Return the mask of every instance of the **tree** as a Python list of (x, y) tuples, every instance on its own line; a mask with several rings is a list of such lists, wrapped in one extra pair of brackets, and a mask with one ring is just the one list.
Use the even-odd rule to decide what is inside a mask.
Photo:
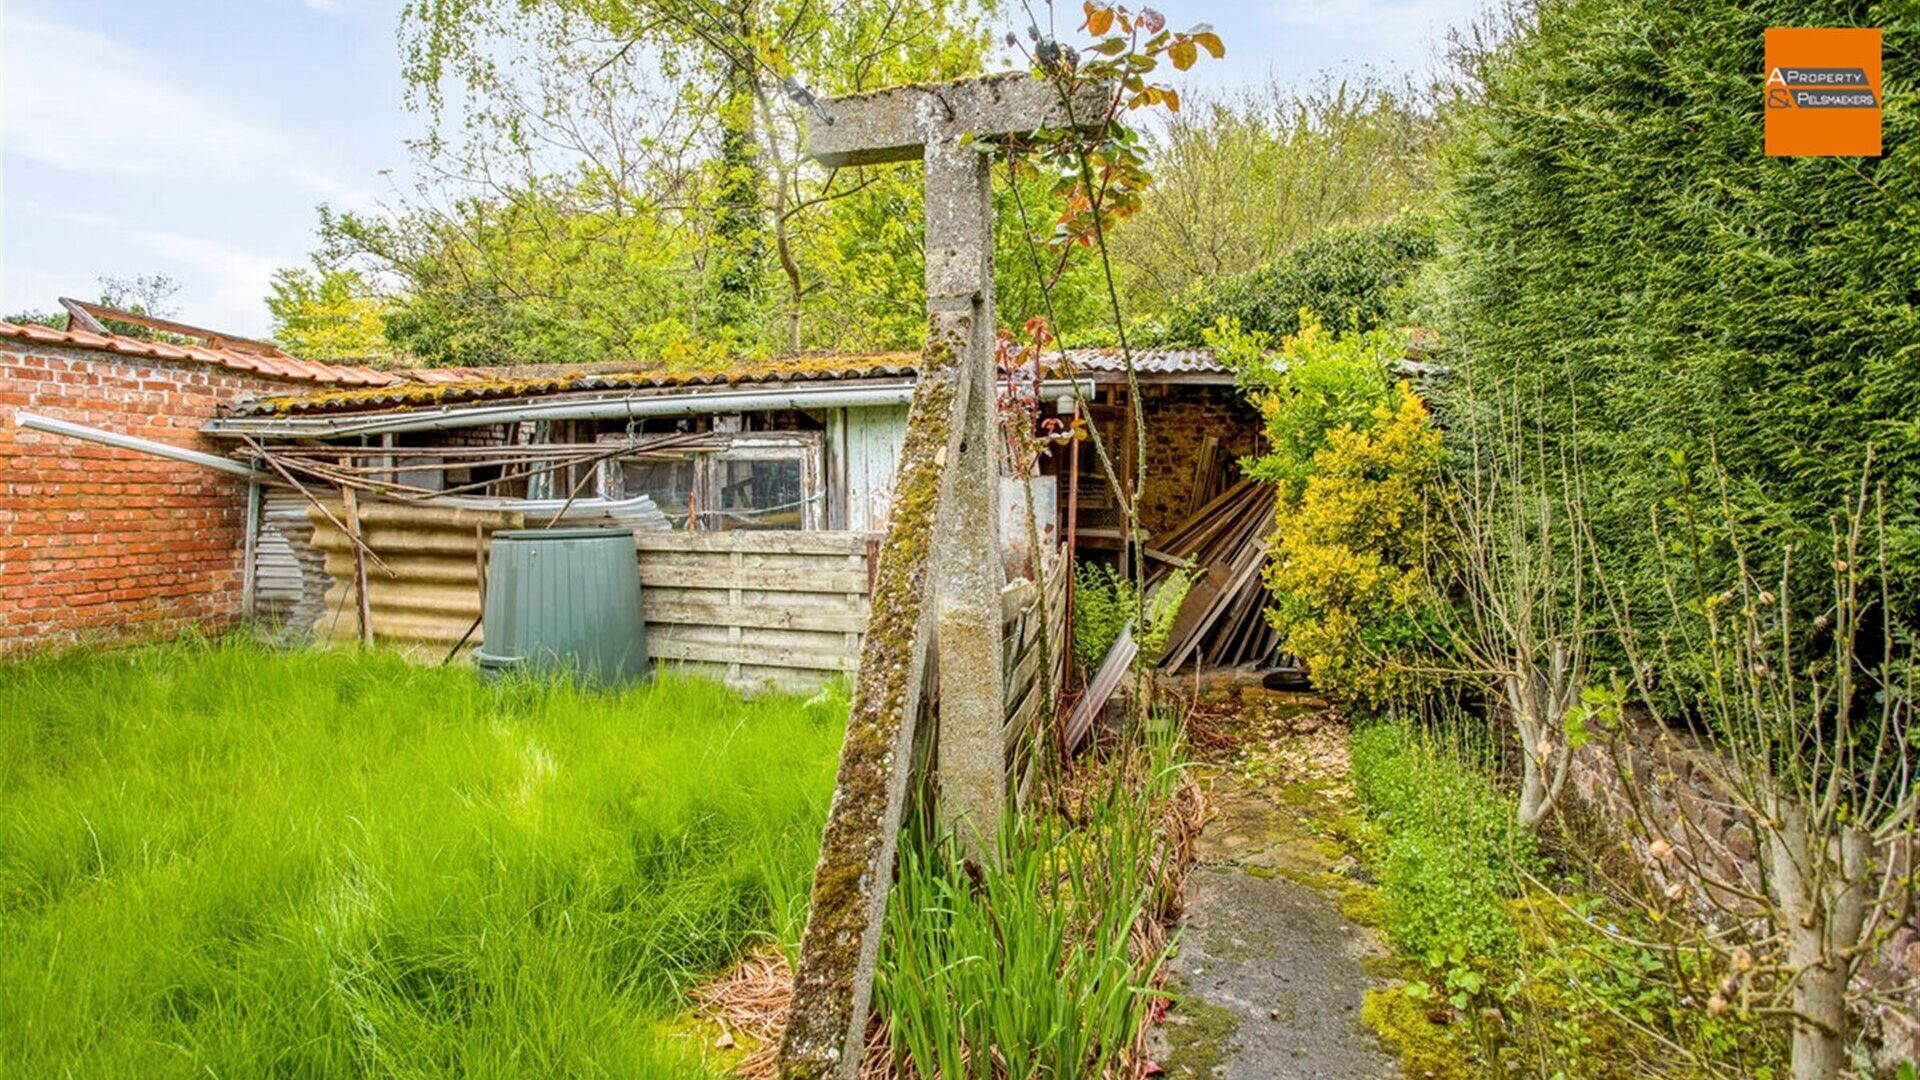
[[(420, 229), (420, 217), (458, 220), (486, 214), (533, 191), (558, 202), (556, 217), (605, 212), (594, 231), (625, 250), (609, 269), (673, 275), (684, 302), (672, 314), (686, 338), (742, 349), (796, 349), (807, 343), (805, 314), (811, 307), (834, 304), (835, 260), (816, 261), (813, 251), (829, 243), (819, 221), (840, 200), (895, 197), (900, 168), (821, 170), (799, 153), (811, 96), (975, 71), (986, 55), (979, 10), (970, 0), (867, 0), (829, 10), (806, 2), (709, 4), (701, 0), (468, 0), (410, 6), (403, 30), (406, 78), (435, 125), (417, 149), (440, 168), (397, 218), (456, 247), (467, 240), (462, 227)], [(509, 312), (530, 297), (563, 309), (594, 282), (574, 280), (558, 290), (520, 284), (520, 251), (489, 259), (499, 271), (462, 284), (500, 297)], [(465, 108), (460, 138), (448, 138), (440, 114), (453, 89)], [(596, 287), (632, 297), (640, 282), (603, 275)], [(447, 211), (426, 208), (454, 187), (465, 193)], [(501, 42), (515, 42), (526, 63), (504, 63)], [(632, 218), (649, 219), (637, 227), (645, 253), (626, 243)], [(582, 207), (582, 190), (601, 200)], [(656, 318), (644, 324), (675, 332)], [(843, 320), (823, 331), (837, 337)]]
[[(1847, 1072), (1858, 1029), (1852, 1010), (1875, 996), (1854, 981), (1920, 900), (1920, 788), (1914, 777), (1916, 662), (1912, 638), (1895, 627), (1887, 563), (1886, 490), (1865, 474), (1812, 550), (1751, 547), (1723, 473), (1700, 507), (1683, 500), (1677, 514), (1655, 518), (1671, 618), (1657, 640), (1637, 635), (1626, 610), (1634, 596), (1616, 584), (1605, 595), (1625, 633), (1628, 662), (1600, 703), (1611, 728), (1623, 723), (1629, 703), (1650, 718), (1668, 778), (1683, 772), (1704, 787), (1701, 797), (1660, 799), (1639, 779), (1627, 786), (1650, 889), (1629, 891), (1659, 921), (1689, 899), (1706, 909), (1707, 919), (1670, 948), (1719, 957), (1727, 973), (1705, 1004), (1711, 1014), (1733, 1009), (1783, 1019), (1790, 1027), (1794, 1080), (1830, 1080)], [(1754, 838), (1755, 855), (1723, 869), (1709, 859), (1714, 814), (1733, 813)], [(1657, 673), (1691, 672), (1699, 692), (1677, 711), (1652, 684)], [(1612, 742), (1623, 777), (1650, 774), (1621, 738)], [(1734, 551), (1731, 568), (1704, 559), (1710, 533)], [(1816, 597), (1795, 597), (1791, 591), (1808, 578), (1818, 583)], [(1888, 995), (1896, 1008), (1915, 990), (1911, 982)]]
[(1595, 633), (1588, 538), (1578, 462), (1546, 450), (1537, 410), (1530, 414), (1517, 400), (1491, 401), (1460, 395), (1449, 426), (1458, 433), (1448, 465), (1447, 497), (1436, 501), (1449, 534), (1435, 591), (1450, 601), (1435, 608), (1443, 619), (1438, 651), (1462, 671), (1471, 689), (1497, 704), (1497, 712), (1514, 733), (1521, 770), (1516, 816), (1521, 827), (1537, 831), (1557, 804), (1569, 776), (1574, 754), (1586, 738), (1586, 691)]
[[(180, 283), (163, 272), (130, 277), (102, 276), (98, 279), (99, 302), (102, 306), (156, 318), (172, 318), (179, 313), (172, 301), (181, 289)], [(131, 331), (141, 329), (136, 327), (128, 327)]]
[(1365, 225), (1343, 226), (1327, 230), (1271, 262), (1241, 274), (1198, 282), (1170, 308), (1160, 325), (1150, 328), (1151, 336), (1168, 343), (1191, 344), (1201, 340), (1206, 330), (1224, 318), (1279, 341), (1303, 328), (1303, 312), (1309, 312), (1325, 325), (1362, 331), (1396, 327), (1408, 318), (1410, 290), (1436, 252), (1431, 225), (1424, 217), (1404, 217)]
[(274, 274), (266, 303), (273, 320), (273, 340), (293, 355), (315, 359), (363, 359), (385, 357), (389, 352), (383, 326), (384, 303), (373, 294), (362, 276), (351, 268), (283, 268)]
[[(1333, 228), (1389, 220), (1430, 204), (1434, 145), (1442, 127), (1412, 85), (1394, 86), (1365, 76), (1357, 80), (1326, 81), (1296, 93), (1271, 82), (1261, 89), (1189, 102), (1147, 137), (1155, 175), (1154, 195), (1112, 240), (1132, 306), (1143, 315), (1161, 315), (1198, 288), (1272, 264)], [(1293, 328), (1259, 327), (1283, 336)], [(1329, 322), (1340, 323), (1339, 312), (1325, 312)], [(1280, 307), (1288, 316), (1299, 308), (1294, 304)], [(1210, 317), (1190, 326), (1210, 326)]]

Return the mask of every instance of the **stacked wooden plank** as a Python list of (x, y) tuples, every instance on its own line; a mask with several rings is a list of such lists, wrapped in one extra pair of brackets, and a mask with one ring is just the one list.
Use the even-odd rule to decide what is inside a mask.
[(1277, 645), (1276, 635), (1264, 616), (1268, 604), (1262, 572), (1268, 560), (1269, 540), (1274, 525), (1275, 499), (1273, 488), (1243, 478), (1200, 507), (1183, 522), (1154, 539), (1155, 580), (1162, 583), (1179, 565), (1192, 564), (1193, 584), (1176, 618), (1159, 666), (1172, 672), (1190, 661), (1211, 666), (1230, 666), (1266, 660)]

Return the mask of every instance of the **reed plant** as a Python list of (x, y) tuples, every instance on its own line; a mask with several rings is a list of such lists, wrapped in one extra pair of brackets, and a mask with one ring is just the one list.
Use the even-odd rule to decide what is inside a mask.
[(1188, 834), (1199, 818), (1194, 790), (1182, 770), (1176, 724), (1133, 735), (1121, 750), (1043, 783), (1024, 811), (1008, 816), (992, 866), (969, 860), (952, 838), (919, 823), (903, 843), (897, 883), (891, 894), (878, 988), (901, 1073), (951, 1080), (1122, 1076), (1137, 1063), (1138, 1045), (1166, 949), (1165, 925), (1177, 912)]

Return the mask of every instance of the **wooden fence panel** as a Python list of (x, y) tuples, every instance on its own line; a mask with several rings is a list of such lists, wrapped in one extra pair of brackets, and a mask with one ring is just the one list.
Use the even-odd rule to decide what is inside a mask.
[(855, 671), (868, 612), (870, 532), (735, 531), (710, 533), (638, 532), (635, 537), (650, 654), (658, 663), (718, 677), (742, 689), (807, 689)]
[[(1036, 725), (1044, 709), (1050, 717), (1061, 691), (1065, 675), (1066, 578), (1062, 559), (1049, 558), (1044, 607), (1036, 598), (1037, 589), (1033, 581), (1023, 580), (1009, 584), (1002, 594), (1006, 682), (1005, 699), (1009, 778), (1016, 790), (1025, 791), (1033, 739), (1046, 736)], [(1043, 696), (1040, 664), (1044, 650), (1051, 672), (1052, 701)], [(1040, 648), (1042, 632), (1046, 635), (1047, 649)]]

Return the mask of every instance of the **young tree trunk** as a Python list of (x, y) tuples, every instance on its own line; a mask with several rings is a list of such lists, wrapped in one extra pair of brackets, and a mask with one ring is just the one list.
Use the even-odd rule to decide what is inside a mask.
[(1508, 709), (1512, 712), (1516, 735), (1521, 745), (1522, 776), (1516, 821), (1527, 830), (1536, 830), (1553, 809), (1569, 773), (1572, 751), (1571, 742), (1564, 729), (1566, 712), (1578, 688), (1571, 683), (1576, 677), (1564, 661), (1563, 652), (1556, 647), (1550, 674), (1534, 668), (1522, 674), (1508, 675), (1504, 681)]
[(1788, 940), (1787, 957), (1794, 978), (1791, 999), (1794, 1015), (1791, 1043), (1791, 1074), (1794, 1080), (1829, 1080), (1840, 1075), (1847, 1063), (1848, 1027), (1847, 988), (1869, 907), (1867, 886), (1872, 838), (1861, 830), (1836, 822), (1824, 829), (1797, 806), (1776, 797), (1770, 807), (1777, 825), (1768, 831), (1768, 870), (1774, 883), (1780, 918)]
[(719, 105), (721, 132), (714, 208), (711, 289), (707, 310), (708, 319), (719, 327), (750, 335), (756, 319), (766, 242), (766, 222), (761, 199), (762, 173), (754, 119), (757, 99), (755, 72), (745, 61), (730, 61), (725, 72), (725, 92)]

